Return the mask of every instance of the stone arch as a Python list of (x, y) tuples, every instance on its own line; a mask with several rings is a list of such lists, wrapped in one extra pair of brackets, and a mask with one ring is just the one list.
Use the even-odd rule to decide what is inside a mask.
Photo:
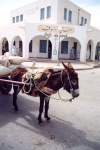
[(3, 56), (5, 54), (3, 53), (9, 52), (9, 46), (8, 39), (5, 37), (4, 36), (1, 40), (1, 52)]
[[(36, 57), (47, 58), (51, 58), (52, 56), (52, 44), (51, 40), (47, 37), (43, 35), (37, 35), (33, 37), (29, 40), (29, 57)], [(42, 46), (44, 47), (44, 50), (42, 50)], [(44, 45), (43, 45), (42, 44), (44, 40)]]
[(23, 54), (23, 42), (20, 36), (14, 36), (11, 42), (11, 48), (12, 46), (11, 53), (12, 55), (17, 56), (22, 56)]
[[(78, 39), (77, 39), (73, 37), (66, 37), (62, 39), (61, 42), (61, 47), (60, 45), (61, 51), (60, 50), (61, 54), (60, 52), (60, 58), (71, 59), (72, 59), (70, 56), (70, 51), (73, 46), (75, 50), (75, 54), (74, 57), (75, 55), (74, 59), (80, 60), (80, 55), (81, 45)], [(64, 54), (63, 49), (62, 51), (63, 47), (63, 41), (68, 41), (67, 53)], [(62, 53), (63, 51), (63, 55)]]

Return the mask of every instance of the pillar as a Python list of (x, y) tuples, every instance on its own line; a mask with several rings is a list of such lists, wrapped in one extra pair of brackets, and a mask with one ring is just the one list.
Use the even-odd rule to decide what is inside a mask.
[(11, 41), (9, 41), (9, 54), (11, 57), (12, 53), (12, 48)]

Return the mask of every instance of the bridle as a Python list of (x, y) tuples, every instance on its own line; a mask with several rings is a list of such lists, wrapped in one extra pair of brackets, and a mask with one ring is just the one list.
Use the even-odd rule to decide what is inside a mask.
[[(71, 83), (70, 77), (68, 72), (65, 73), (67, 74), (70, 87), (70, 93), (73, 95), (76, 95), (79, 91), (78, 90), (74, 90)], [(62, 84), (64, 88), (64, 85), (62, 77), (63, 70), (61, 70), (61, 76), (60, 74)], [(73, 100), (75, 97), (73, 96)]]
[[(73, 91), (74, 89), (73, 90), (71, 82), (68, 71), (66, 74), (67, 74), (70, 87), (70, 91)], [(61, 76), (60, 74), (62, 84), (64, 88), (64, 85), (62, 77), (63, 70), (61, 70)]]

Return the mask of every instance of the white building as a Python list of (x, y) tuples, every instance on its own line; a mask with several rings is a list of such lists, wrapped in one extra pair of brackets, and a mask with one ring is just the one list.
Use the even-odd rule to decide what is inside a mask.
[(24, 6), (12, 11), (10, 16), (11, 24), (3, 27), (0, 27), (0, 55), (1, 55), (7, 51), (9, 51), (11, 56), (15, 54), (13, 52), (15, 49), (16, 53), (15, 55), (19, 55), (24, 57), (26, 58), (33, 57), (48, 58), (53, 60), (57, 60), (59, 58), (57, 57), (64, 59), (70, 59), (70, 51), (73, 46), (76, 51), (76, 55), (75, 59), (79, 59), (81, 62), (85, 62), (87, 57), (87, 52), (89, 56), (90, 55), (89, 59), (94, 61), (94, 60), (98, 58), (98, 52), (100, 48), (100, 31), (95, 28), (90, 26), (91, 16), (90, 14), (78, 6), (68, 0), (38, 0), (28, 5)]

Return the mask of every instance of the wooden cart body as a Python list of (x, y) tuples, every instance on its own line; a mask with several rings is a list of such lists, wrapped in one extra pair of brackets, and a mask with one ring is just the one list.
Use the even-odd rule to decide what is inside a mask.
[[(21, 82), (10, 80), (10, 76), (9, 78), (10, 74), (6, 74), (8, 75), (4, 75), (0, 76), (0, 93), (4, 94), (8, 94), (12, 89), (12, 86), (13, 84), (18, 85), (24, 85), (24, 83), (25, 82)], [(31, 85), (29, 83), (25, 83), (25, 85), (29, 85), (27, 86)]]

